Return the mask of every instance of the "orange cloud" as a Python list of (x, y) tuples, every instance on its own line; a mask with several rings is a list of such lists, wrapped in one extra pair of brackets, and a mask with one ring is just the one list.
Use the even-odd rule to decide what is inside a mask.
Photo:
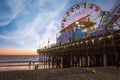
[(0, 49), (0, 55), (37, 55), (37, 52), (34, 50), (19, 50), (7, 49)]

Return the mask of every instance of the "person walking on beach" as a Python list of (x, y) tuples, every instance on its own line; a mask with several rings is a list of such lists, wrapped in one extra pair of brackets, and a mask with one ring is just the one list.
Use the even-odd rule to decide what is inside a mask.
[(31, 60), (29, 63), (29, 68), (31, 68)]
[(33, 69), (35, 65), (35, 64), (34, 60), (33, 63)]
[(35, 70), (39, 69), (38, 68), (38, 64), (35, 65)]

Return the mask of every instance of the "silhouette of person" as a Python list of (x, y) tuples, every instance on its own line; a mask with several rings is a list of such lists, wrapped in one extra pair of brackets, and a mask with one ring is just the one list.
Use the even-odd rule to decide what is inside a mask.
[(35, 70), (39, 69), (38, 68), (38, 64), (36, 65), (35, 66)]
[(29, 63), (29, 68), (31, 68), (31, 60)]

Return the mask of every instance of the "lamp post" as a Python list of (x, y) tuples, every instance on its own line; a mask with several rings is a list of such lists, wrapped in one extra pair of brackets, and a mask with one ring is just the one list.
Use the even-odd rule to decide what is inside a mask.
[(48, 49), (49, 47), (49, 42), (50, 42), (48, 38)]

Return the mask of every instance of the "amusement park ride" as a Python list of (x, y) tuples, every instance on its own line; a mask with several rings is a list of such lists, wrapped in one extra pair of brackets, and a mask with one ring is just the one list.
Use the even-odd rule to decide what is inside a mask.
[(56, 41), (57, 39), (56, 45), (46, 48), (38, 49), (37, 51), (40, 57), (42, 54), (44, 57), (43, 61), (44, 65), (44, 68), (47, 64), (50, 69), (50, 67), (55, 68), (63, 68), (75, 66), (75, 67), (78, 66), (84, 67), (89, 66), (87, 67), (94, 66), (99, 66), (112, 65), (116, 65), (116, 63), (119, 63), (120, 53), (120, 3), (118, 2), (111, 12), (103, 11), (102, 10), (100, 7), (94, 4), (83, 2), (82, 2), (73, 6), (67, 11), (63, 17), (61, 24), (61, 30), (57, 36)]
[(102, 18), (101, 19), (102, 11), (97, 5), (88, 3), (79, 3), (73, 6), (68, 10), (63, 18), (61, 25), (62, 30), (60, 31), (60, 35), (57, 39), (57, 43), (61, 45), (62, 44), (71, 42), (79, 39), (85, 37), (86, 34), (86, 37), (88, 33), (89, 34), (97, 30), (98, 27), (97, 26), (99, 25)]

